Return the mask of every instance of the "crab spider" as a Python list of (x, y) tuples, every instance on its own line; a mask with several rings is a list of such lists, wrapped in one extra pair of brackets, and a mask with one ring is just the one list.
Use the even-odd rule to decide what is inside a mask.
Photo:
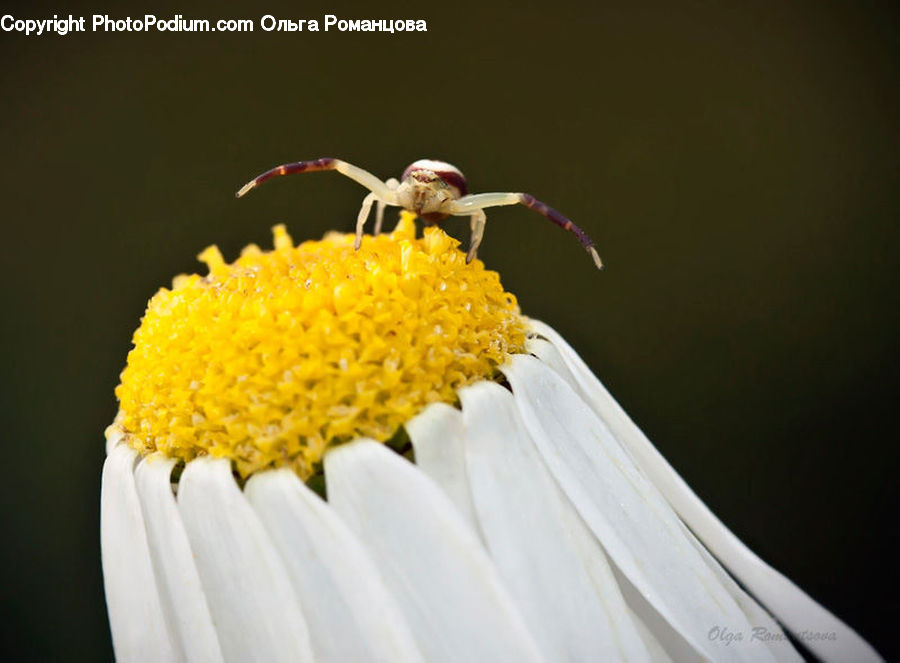
[(494, 193), (468, 194), (465, 178), (460, 170), (448, 163), (429, 159), (418, 160), (407, 167), (399, 181), (392, 178), (384, 182), (365, 170), (336, 158), (322, 158), (278, 166), (260, 175), (243, 186), (235, 196), (241, 197), (260, 184), (276, 176), (307, 172), (334, 170), (366, 187), (370, 192), (364, 199), (357, 219), (355, 249), (360, 247), (364, 225), (370, 214), (373, 204), (377, 203), (375, 233), (380, 233), (385, 206), (397, 206), (415, 213), (427, 224), (436, 224), (450, 216), (469, 216), (471, 228), (470, 248), (467, 254), (467, 263), (474, 259), (482, 239), (486, 220), (485, 208), (517, 204), (522, 204), (544, 216), (557, 225), (574, 234), (591, 256), (596, 266), (601, 270), (603, 265), (591, 239), (574, 223), (554, 209), (527, 193)]

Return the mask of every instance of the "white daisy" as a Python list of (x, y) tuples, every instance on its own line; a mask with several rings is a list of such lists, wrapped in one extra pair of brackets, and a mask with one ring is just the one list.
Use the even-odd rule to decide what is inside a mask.
[[(208, 277), (182, 276), (151, 299), (117, 392), (121, 412), (109, 430), (101, 503), (103, 569), (114, 650), (119, 661), (536, 661), (801, 660), (780, 624), (822, 660), (880, 660), (878, 654), (852, 630), (753, 554), (710, 512), (642, 434), (569, 345), (551, 327), (520, 315), (514, 298), (478, 260), (467, 266), (456, 242), (434, 227), (416, 240), (412, 215), (405, 213), (393, 234), (369, 238), (354, 252), (352, 236), (334, 235), (296, 247), (280, 226), (272, 253), (251, 246), (230, 266), (213, 246), (200, 256), (211, 267)], [(312, 489), (324, 482), (327, 502)]]

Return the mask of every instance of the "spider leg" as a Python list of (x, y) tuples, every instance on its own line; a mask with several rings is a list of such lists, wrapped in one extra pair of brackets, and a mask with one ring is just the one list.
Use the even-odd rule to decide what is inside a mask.
[(537, 212), (565, 230), (574, 234), (579, 241), (591, 256), (598, 269), (603, 269), (603, 264), (589, 236), (569, 219), (556, 210), (526, 193), (486, 193), (465, 196), (451, 203), (448, 207), (448, 212), (453, 215), (459, 216), (471, 214), (475, 211), (489, 207), (521, 204)]
[(521, 201), (518, 193), (484, 193), (480, 194), (473, 194), (464, 196), (449, 203), (448, 208), (448, 212), (453, 215), (460, 216), (472, 214), (476, 210), (491, 207), (519, 204)]
[[(376, 209), (376, 221), (373, 235), (377, 235), (380, 234), (383, 220), (384, 210), (388, 203), (379, 198)], [(399, 181), (395, 178), (390, 178), (385, 183), (387, 187), (393, 191), (399, 186)]]
[[(356, 232), (354, 245), (354, 249), (357, 250), (360, 248), (363, 233), (364, 225), (370, 214), (373, 203), (379, 198), (377, 196), (373, 191), (365, 196), (360, 210), (358, 216), (356, 226)], [(381, 204), (380, 199), (378, 204)]]
[(471, 237), (470, 242), (470, 247), (467, 253), (466, 260), (467, 264), (476, 258), (478, 249), (482, 241), (483, 236), (486, 223), (486, 215), (483, 210), (479, 209), (472, 214), (470, 218)]
[(394, 204), (395, 198), (393, 191), (382, 181), (367, 171), (341, 160), (332, 158), (322, 158), (313, 160), (296, 162), (279, 166), (263, 173), (246, 184), (235, 195), (240, 198), (257, 186), (274, 177), (307, 172), (316, 172), (334, 170), (357, 182), (374, 193), (388, 204)]

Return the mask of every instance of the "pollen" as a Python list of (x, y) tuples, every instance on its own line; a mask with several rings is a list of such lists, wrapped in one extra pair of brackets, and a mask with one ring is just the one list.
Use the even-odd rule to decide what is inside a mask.
[(401, 425), (433, 401), (456, 403), (455, 390), (477, 380), (494, 378), (507, 356), (524, 350), (524, 325), (515, 297), (503, 289), (498, 275), (476, 260), (467, 264), (458, 242), (436, 227), (426, 228), (422, 239), (415, 236), (414, 215), (404, 211), (394, 232), (365, 238), (359, 250), (354, 250), (354, 235), (333, 233), (295, 246), (283, 226), (274, 227), (274, 250), (266, 252), (252, 244), (230, 265), (214, 245), (198, 255), (210, 270), (206, 276), (182, 274), (150, 300), (116, 391), (121, 407), (115, 426), (126, 442), (143, 454), (158, 451), (185, 462), (203, 454), (231, 459), (237, 472), (244, 477), (267, 467), (290, 466), (304, 480), (313, 474), (328, 446), (362, 436), (384, 441), (392, 437)]

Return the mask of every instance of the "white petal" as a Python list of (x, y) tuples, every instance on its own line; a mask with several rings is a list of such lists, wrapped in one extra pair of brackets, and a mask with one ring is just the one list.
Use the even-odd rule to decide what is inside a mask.
[[(465, 452), (476, 512), (489, 551), (548, 660), (559, 661), (620, 660), (649, 660), (649, 655), (633, 623), (599, 545), (579, 546), (590, 541), (588, 533), (579, 540), (578, 528), (585, 527), (551, 477), (520, 420), (512, 393), (495, 383), (481, 382), (459, 391), (465, 425)], [(595, 564), (606, 566), (606, 582), (596, 589), (580, 555), (588, 555)]]
[(145, 521), (150, 552), (161, 601), (168, 619), (168, 626), (185, 660), (214, 662), (223, 660), (218, 641), (185, 531), (177, 508), (170, 481), (171, 473), (176, 461), (160, 455), (155, 455), (142, 459), (135, 472), (136, 487)]
[[(596, 591), (603, 603), (605, 610), (617, 636), (621, 639), (620, 647), (629, 660), (638, 658), (646, 652), (652, 661), (664, 661), (667, 657), (658, 655), (662, 648), (657, 639), (648, 629), (634, 609), (634, 601), (629, 602), (626, 592), (635, 593), (633, 587), (627, 579), (612, 566), (600, 543), (587, 526), (567, 497), (566, 502), (569, 508), (563, 510), (563, 523), (567, 530), (572, 544), (578, 551)], [(680, 646), (687, 651), (691, 651), (679, 637)], [(637, 637), (643, 643), (640, 648), (634, 641)], [(624, 600), (625, 606), (622, 610)]]
[(804, 638), (802, 643), (823, 660), (881, 661), (877, 652), (851, 628), (816, 602), (786, 577), (763, 561), (731, 532), (697, 496), (633, 422), (567, 342), (554, 330), (544, 323), (532, 319), (530, 326), (533, 331), (548, 339), (558, 350), (593, 410), (606, 423), (613, 434), (628, 450), (635, 462), (666, 498), (681, 518), (718, 560), (764, 605), (795, 635), (801, 636), (804, 632), (834, 634), (834, 640)]
[(443, 488), (473, 529), (477, 532), (477, 524), (466, 469), (464, 448), (462, 415), (459, 410), (443, 403), (435, 403), (428, 406), (423, 412), (406, 423), (405, 427), (413, 444), (417, 466)]
[(701, 555), (747, 616), (753, 630), (745, 636), (745, 646), (766, 646), (779, 663), (789, 663), (802, 662), (803, 659), (784, 634), (781, 628), (765, 610), (735, 582), (694, 536), (685, 528), (686, 535), (690, 538)]
[(637, 629), (649, 652), (651, 659), (655, 663), (671, 663), (672, 659), (665, 650), (659, 641), (644, 623), (640, 619), (635, 613), (629, 611), (629, 614)]
[(632, 617), (636, 624), (643, 624), (644, 629), (639, 629), (646, 645), (650, 651), (654, 661), (664, 660), (661, 656), (658, 660), (654, 652), (658, 648), (663, 651), (668, 658), (674, 661), (694, 663), (699, 660), (711, 660), (706, 657), (701, 657), (696, 650), (676, 628), (666, 621), (651, 604), (622, 573), (617, 567), (612, 566), (614, 574), (624, 598), (631, 612)]
[(526, 339), (526, 349), (528, 353), (536, 356), (549, 366), (578, 392), (581, 397), (587, 402), (586, 394), (580, 389), (580, 385), (571, 372), (559, 351), (551, 342), (541, 337), (532, 336)]
[(311, 661), (312, 657), (305, 620), (283, 565), (268, 535), (233, 479), (229, 460), (202, 457), (188, 463), (180, 479), (177, 504), (197, 563), (197, 567), (226, 661)]
[(269, 533), (285, 564), (291, 581), (302, 605), (308, 606), (306, 614), (313, 651), (318, 661), (377, 661), (402, 663), (422, 660), (403, 616), (381, 579), (379, 572), (357, 539), (332, 509), (287, 469), (260, 472), (250, 479), (245, 488), (245, 494)]
[(101, 548), (106, 598), (114, 649), (117, 660), (124, 663), (135, 661), (173, 661), (179, 659), (172, 646), (152, 566), (144, 522), (135, 486), (133, 471), (137, 458), (136, 452), (125, 444), (112, 449), (104, 464), (101, 494)]
[(325, 467), (329, 501), (369, 550), (404, 613), (425, 658), (432, 663), (448, 662), (538, 661), (540, 657), (535, 644), (476, 536), (441, 489), (413, 465), (380, 444), (370, 440), (359, 440), (335, 448), (326, 454)]
[(105, 446), (107, 455), (109, 455), (115, 447), (119, 445), (124, 440), (124, 431), (119, 427), (114, 425), (107, 428), (106, 435), (106, 442)]
[(719, 625), (733, 632), (747, 632), (751, 626), (732, 598), (715, 577), (681, 529), (680, 521), (656, 489), (638, 470), (604, 425), (584, 403), (573, 389), (549, 367), (531, 356), (517, 355), (501, 368), (510, 381), (525, 425), (557, 481), (618, 568), (666, 621), (673, 626), (698, 654), (717, 660), (745, 660), (749, 652), (706, 637), (712, 626)]
[[(771, 650), (777, 661), (796, 661), (802, 659), (784, 635), (780, 628), (759, 604), (736, 584), (689, 531), (685, 530), (685, 535), (690, 539), (722, 584), (735, 600), (746, 616), (754, 630), (741, 635), (750, 646), (756, 646), (766, 634), (771, 634), (772, 639), (763, 643)], [(526, 345), (528, 352), (537, 356), (571, 385), (586, 403), (590, 401), (555, 346), (543, 338), (533, 337), (527, 340)], [(658, 639), (646, 625), (638, 618), (639, 628), (652, 651), (654, 660), (658, 660), (664, 650)], [(663, 627), (664, 633), (659, 634), (671, 649), (684, 649), (685, 644), (680, 637)], [(658, 629), (661, 626), (657, 616), (650, 618)], [(653, 609), (646, 605), (640, 612), (644, 613)], [(672, 643), (673, 638), (677, 638), (678, 642)]]

